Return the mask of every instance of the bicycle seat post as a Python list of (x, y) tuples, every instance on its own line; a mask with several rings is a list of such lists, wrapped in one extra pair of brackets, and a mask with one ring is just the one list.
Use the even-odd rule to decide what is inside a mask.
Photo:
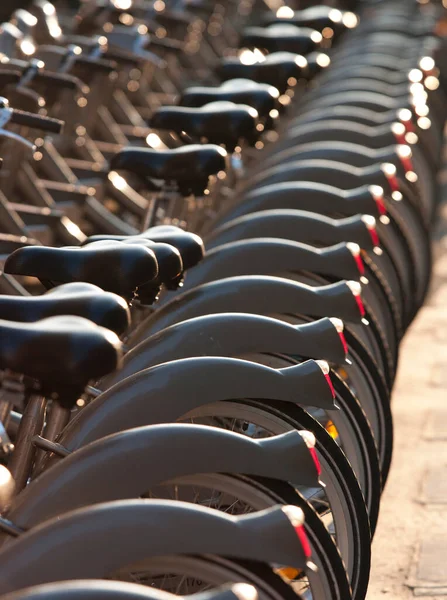
[(18, 431), (15, 444), (16, 448), (9, 464), (10, 471), (16, 483), (15, 492), (16, 494), (22, 490), (26, 485), (35, 458), (36, 450), (32, 442), (33, 437), (42, 433), (45, 415), (46, 401), (44, 396), (36, 392), (31, 391), (28, 395), (26, 404)]

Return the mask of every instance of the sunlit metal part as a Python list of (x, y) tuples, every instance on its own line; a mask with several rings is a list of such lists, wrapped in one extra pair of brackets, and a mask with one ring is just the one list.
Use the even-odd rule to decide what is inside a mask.
[(433, 70), (435, 66), (435, 62), (434, 59), (428, 56), (424, 56), (419, 62), (419, 67), (425, 72), (429, 72)]
[(344, 13), (342, 17), (342, 21), (345, 27), (349, 29), (354, 29), (352, 28), (358, 27), (357, 26), (359, 22), (359, 18), (352, 12), (348, 11)]
[(315, 43), (321, 43), (323, 39), (323, 37), (321, 33), (315, 30), (310, 34), (310, 36), (311, 40)]
[(276, 13), (276, 17), (282, 19), (290, 19), (294, 17), (294, 12), (291, 8), (286, 6), (283, 6), (278, 9)]
[(416, 133), (414, 132), (407, 132), (404, 137), (406, 143), (412, 145), (413, 145), (417, 144), (419, 139)]
[(410, 82), (415, 83), (419, 83), (421, 82), (423, 78), (423, 74), (421, 70), (419, 69), (412, 69), (408, 74), (408, 78)]
[(329, 11), (328, 16), (331, 21), (335, 23), (339, 23), (342, 22), (343, 15), (341, 11), (337, 9), (333, 9)]
[(116, 9), (121, 10), (129, 10), (132, 6), (132, 0), (111, 0), (111, 3)]
[(316, 61), (319, 66), (323, 68), (325, 68), (329, 66), (331, 61), (330, 57), (327, 54), (323, 53), (319, 53), (317, 56)]
[(258, 592), (256, 588), (252, 585), (245, 583), (236, 583), (231, 586), (231, 589), (234, 595), (240, 600), (258, 600)]
[(128, 187), (128, 185), (125, 179), (117, 173), (115, 171), (111, 171), (108, 175), (108, 179), (117, 190), (122, 191)]
[(25, 39), (21, 41), (19, 45), (21, 52), (27, 56), (32, 56), (36, 51), (36, 47), (32, 41), (28, 39)]
[(429, 110), (428, 105), (420, 103), (422, 104), (417, 104), (415, 107), (415, 111), (418, 117), (427, 117), (429, 114)]
[(438, 89), (440, 84), (439, 79), (436, 77), (432, 75), (429, 76), (428, 75), (424, 81), (424, 83), (425, 87), (430, 91), (434, 91)]
[(245, 49), (240, 53), (239, 58), (240, 62), (245, 65), (252, 65), (258, 62), (258, 61), (255, 55), (251, 50)]
[(307, 67), (308, 63), (307, 59), (304, 56), (300, 55), (296, 55), (296, 56), (294, 60), (295, 64), (301, 68), (303, 68)]
[(422, 117), (421, 117), (417, 120), (417, 124), (422, 130), (426, 130), (430, 129), (431, 125), (431, 122), (429, 118), (424, 116)]

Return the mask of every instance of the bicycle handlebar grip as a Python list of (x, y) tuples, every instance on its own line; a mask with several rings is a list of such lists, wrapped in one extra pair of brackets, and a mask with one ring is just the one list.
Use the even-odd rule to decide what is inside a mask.
[(15, 124), (42, 130), (50, 133), (59, 134), (62, 130), (65, 123), (61, 120), (44, 116), (16, 109), (12, 109), (10, 122)]

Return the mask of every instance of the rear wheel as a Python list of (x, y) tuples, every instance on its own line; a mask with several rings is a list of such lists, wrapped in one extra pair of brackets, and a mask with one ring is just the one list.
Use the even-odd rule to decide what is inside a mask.
[(223, 557), (177, 555), (152, 558), (134, 565), (127, 565), (110, 574), (109, 579), (131, 582), (156, 588), (179, 595), (188, 595), (230, 583), (248, 583), (253, 585), (257, 588), (259, 600), (296, 600), (300, 598), (286, 582), (267, 565), (252, 561), (233, 561)]
[(305, 528), (312, 550), (312, 561), (318, 568), (317, 572), (310, 570), (306, 573), (290, 569), (282, 569), (278, 572), (291, 582), (293, 589), (304, 597), (314, 600), (349, 600), (351, 593), (346, 571), (339, 553), (323, 523), (307, 501), (294, 489), (289, 484), (275, 480), (223, 474), (202, 474), (180, 477), (152, 489), (145, 497), (170, 499), (191, 502), (236, 515), (244, 514), (272, 507), (278, 504), (296, 505), (303, 510), (305, 517)]
[(301, 493), (316, 511), (336, 541), (348, 573), (353, 591), (354, 597), (362, 598), (366, 593), (369, 577), (371, 551), (370, 547), (371, 537), (368, 514), (364, 499), (355, 475), (344, 454), (325, 429), (302, 408), (291, 403), (248, 400), (207, 404), (185, 416), (185, 421), (228, 429), (255, 438), (264, 438), (283, 433), (292, 429), (312, 431), (316, 438), (316, 450), (322, 468), (321, 476), (325, 488), (308, 488), (297, 486)]
[[(336, 402), (340, 410), (327, 411), (311, 407), (305, 407), (308, 413), (312, 415), (326, 430), (342, 449), (356, 475), (365, 498), (370, 520), (371, 529), (373, 534), (377, 523), (381, 493), (381, 475), (377, 449), (373, 434), (365, 414), (360, 404), (352, 393), (347, 385), (337, 373), (332, 371), (332, 381), (336, 395)], [(279, 369), (301, 362), (299, 357), (281, 357), (270, 355), (250, 355), (240, 357), (247, 360), (264, 364), (272, 368)]]

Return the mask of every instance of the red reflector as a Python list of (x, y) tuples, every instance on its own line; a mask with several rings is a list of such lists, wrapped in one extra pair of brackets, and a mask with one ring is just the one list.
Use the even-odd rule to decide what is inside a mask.
[(349, 351), (349, 348), (343, 331), (339, 331), (338, 333), (342, 344), (345, 355), (348, 355)]
[(361, 256), (358, 252), (358, 254), (353, 254), (355, 260), (360, 274), (363, 275), (364, 275), (365, 271), (365, 269), (363, 261)]
[(405, 126), (407, 133), (414, 133), (415, 129), (412, 120), (413, 115), (409, 109), (404, 109), (400, 111), (399, 110), (398, 116), (399, 122), (400, 122)]
[(403, 123), (406, 128), (406, 132), (409, 133), (415, 133), (415, 129), (411, 119), (410, 120), (403, 122)]
[(315, 465), (316, 470), (319, 477), (321, 474), (321, 465), (316, 452), (315, 448), (311, 447), (313, 448), (309, 448), (310, 453)]
[(311, 548), (309, 543), (308, 538), (303, 525), (298, 525), (294, 527), (294, 528), (303, 549), (304, 554), (306, 558), (310, 558), (312, 555)]
[(375, 227), (368, 227), (368, 230), (370, 234), (370, 236), (374, 246), (380, 246), (380, 242), (379, 237), (377, 231)]
[(333, 399), (335, 399), (335, 391), (331, 378), (329, 374), (325, 374), (325, 377), (328, 384), (330, 388), (332, 395)]
[(379, 215), (385, 215), (388, 213), (387, 212), (384, 200), (383, 195), (375, 192), (372, 194), (376, 204)]
[(406, 173), (410, 171), (414, 171), (413, 165), (411, 157), (411, 152), (406, 153), (404, 152), (398, 152), (398, 155), (400, 159), (402, 165)]
[[(395, 173), (387, 172), (385, 170), (385, 175), (390, 186), (392, 192), (399, 191), (400, 191), (399, 187), (399, 183)], [(386, 213), (382, 213), (380, 214), (384, 214)]]
[(355, 295), (354, 297), (356, 301), (359, 308), (360, 313), (362, 318), (364, 317), (366, 313), (364, 305), (360, 295)]

